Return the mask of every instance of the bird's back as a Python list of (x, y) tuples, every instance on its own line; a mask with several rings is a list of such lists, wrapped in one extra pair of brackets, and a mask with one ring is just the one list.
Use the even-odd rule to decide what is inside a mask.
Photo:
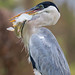
[(39, 28), (37, 33), (33, 34), (30, 39), (29, 44), (29, 46), (30, 50), (29, 48), (31, 59), (32, 57), (31, 62), (33, 60), (32, 64), (34, 65), (34, 69), (38, 70), (41, 74), (42, 75), (70, 75), (70, 71), (68, 65), (68, 64), (60, 47), (55, 37), (52, 33), (51, 31), (46, 28), (42, 27), (43, 28)]

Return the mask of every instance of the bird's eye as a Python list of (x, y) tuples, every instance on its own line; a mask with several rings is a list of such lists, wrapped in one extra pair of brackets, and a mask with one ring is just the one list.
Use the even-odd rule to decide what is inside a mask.
[(39, 6), (42, 10), (44, 7), (43, 5), (39, 5)]

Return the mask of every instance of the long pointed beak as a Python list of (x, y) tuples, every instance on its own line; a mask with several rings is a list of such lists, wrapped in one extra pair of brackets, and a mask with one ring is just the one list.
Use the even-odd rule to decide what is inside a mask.
[(38, 9), (37, 11), (38, 7), (34, 7), (30, 9), (25, 11), (25, 12), (19, 14), (9, 19), (11, 23), (12, 22), (15, 22), (14, 18), (21, 16), (20, 15), (25, 13), (26, 14), (32, 15), (37, 14)]

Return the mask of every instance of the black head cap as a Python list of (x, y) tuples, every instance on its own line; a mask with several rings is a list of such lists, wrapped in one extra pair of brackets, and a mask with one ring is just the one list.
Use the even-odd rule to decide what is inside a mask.
[(37, 5), (38, 6), (43, 5), (44, 8), (46, 8), (50, 6), (52, 6), (56, 7), (58, 11), (59, 11), (59, 10), (56, 5), (52, 2), (48, 1), (44, 1), (46, 2), (43, 2)]

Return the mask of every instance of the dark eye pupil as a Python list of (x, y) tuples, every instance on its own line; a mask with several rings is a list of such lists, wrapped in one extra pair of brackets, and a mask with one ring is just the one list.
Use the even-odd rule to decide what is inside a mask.
[(44, 7), (43, 5), (39, 5), (39, 6), (42, 10)]
[(42, 5), (39, 6), (42, 7)]

